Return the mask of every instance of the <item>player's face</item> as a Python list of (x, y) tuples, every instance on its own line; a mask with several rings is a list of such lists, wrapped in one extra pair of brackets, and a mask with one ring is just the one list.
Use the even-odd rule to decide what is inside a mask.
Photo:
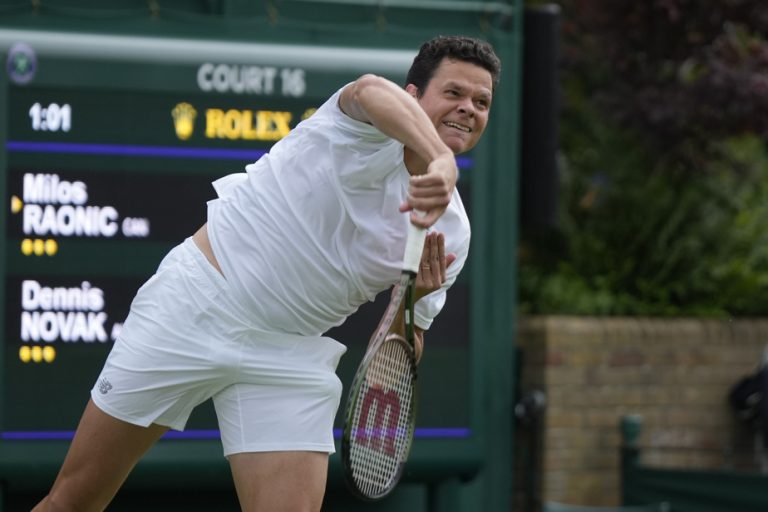
[(456, 154), (466, 152), (476, 145), (487, 124), (492, 98), (492, 80), (490, 72), (473, 63), (445, 58), (435, 71), (422, 96), (418, 99), (416, 87), (411, 84), (405, 89), (416, 97), (422, 107), (433, 122), (443, 142)]

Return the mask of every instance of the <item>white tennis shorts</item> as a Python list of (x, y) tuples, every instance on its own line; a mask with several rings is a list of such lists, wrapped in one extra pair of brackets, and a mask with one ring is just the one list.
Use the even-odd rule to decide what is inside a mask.
[(341, 384), (335, 372), (339, 359), (346, 350), (345, 346), (327, 337), (311, 337), (271, 332), (255, 327), (231, 295), (227, 282), (189, 238), (170, 252), (161, 263), (156, 273), (138, 291), (120, 334), (91, 393), (92, 399), (100, 409), (118, 419), (141, 426), (157, 424), (183, 431), (192, 409), (212, 396), (218, 420), (225, 456), (235, 453), (292, 450), (334, 452), (333, 423), (341, 395)]

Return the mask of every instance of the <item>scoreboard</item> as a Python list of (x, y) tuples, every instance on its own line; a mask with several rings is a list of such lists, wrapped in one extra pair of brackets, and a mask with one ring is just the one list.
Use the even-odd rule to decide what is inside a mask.
[[(3, 281), (0, 368), (0, 441), (20, 443), (51, 439), (70, 439), (98, 373), (120, 330), (135, 292), (153, 272), (165, 253), (205, 223), (205, 202), (215, 197), (210, 182), (258, 159), (340, 87), (366, 72), (378, 73), (401, 83), (414, 55), (412, 51), (318, 47), (1, 30), (0, 43), (5, 71), (0, 82), (0, 189), (6, 205), (0, 218), (4, 248), (0, 257)], [(419, 440), (469, 440), (472, 436), (470, 320), (468, 264), (426, 339), (427, 347), (420, 369), (421, 396), (416, 436)], [(349, 347), (338, 370), (346, 388), (387, 300), (386, 293), (328, 334)], [(168, 433), (170, 439), (216, 439), (218, 435), (213, 407), (207, 402), (194, 413), (184, 433)], [(471, 217), (471, 177), (474, 161), (471, 155), (460, 158), (460, 191)]]

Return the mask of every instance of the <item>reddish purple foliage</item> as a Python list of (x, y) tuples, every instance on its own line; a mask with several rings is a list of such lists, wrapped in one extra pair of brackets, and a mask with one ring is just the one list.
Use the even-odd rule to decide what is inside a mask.
[(768, 44), (761, 34), (768, 34), (768, 3), (763, 0), (720, 0), (716, 2), (701, 2), (697, 0), (647, 0), (635, 2), (618, 2), (614, 0), (562, 0), (565, 72), (577, 77), (599, 104), (625, 126), (641, 129), (663, 147), (670, 149), (684, 140), (706, 143), (708, 139), (748, 132), (768, 135)]

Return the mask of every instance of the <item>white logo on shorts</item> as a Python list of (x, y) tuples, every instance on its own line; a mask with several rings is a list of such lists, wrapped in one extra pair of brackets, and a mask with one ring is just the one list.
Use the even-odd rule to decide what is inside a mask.
[(106, 377), (104, 377), (98, 381), (98, 389), (101, 394), (106, 394), (113, 388), (112, 384), (108, 381)]

